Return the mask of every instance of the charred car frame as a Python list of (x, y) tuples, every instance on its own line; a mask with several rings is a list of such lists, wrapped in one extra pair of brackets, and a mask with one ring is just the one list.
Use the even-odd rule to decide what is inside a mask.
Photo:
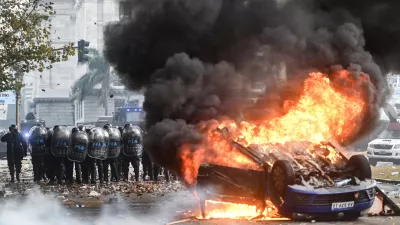
[[(210, 200), (252, 205), (256, 205), (259, 212), (264, 213), (268, 199), (272, 203), (281, 215), (296, 220), (325, 219), (351, 220), (367, 214), (375, 199), (375, 190), (376, 182), (371, 179), (371, 168), (365, 156), (361, 155), (354, 155), (348, 159), (333, 145), (327, 142), (316, 145), (304, 142), (290, 143), (283, 145), (270, 144), (262, 146), (256, 145), (246, 147), (230, 139), (231, 144), (238, 150), (252, 160), (259, 166), (260, 170), (252, 170), (227, 166), (204, 164), (200, 166), (197, 178), (196, 190), (200, 200), (200, 204), (203, 217), (207, 216), (205, 201)], [(330, 157), (334, 159), (328, 161)]]

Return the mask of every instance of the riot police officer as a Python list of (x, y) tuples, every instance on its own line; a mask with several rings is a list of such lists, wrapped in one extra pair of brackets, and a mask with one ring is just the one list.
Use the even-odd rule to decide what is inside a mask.
[[(92, 183), (96, 183), (96, 160), (100, 160), (101, 161), (107, 158), (107, 150), (108, 134), (105, 130), (101, 128), (96, 127), (92, 129), (91, 128), (88, 134), (89, 136), (88, 158), (90, 158), (91, 164), (90, 162), (91, 177), (91, 181)], [(100, 167), (99, 170), (100, 182), (103, 182), (103, 174), (102, 162)]]
[[(73, 176), (74, 162), (68, 159), (68, 157), (64, 159), (65, 169), (65, 174), (66, 182), (69, 184), (73, 184), (74, 181)], [(71, 129), (71, 137), (74, 132), (78, 131), (78, 128), (75, 127)], [(72, 137), (71, 138), (72, 140)], [(78, 175), (77, 176), (78, 178)]]
[(132, 125), (133, 124), (126, 124), (123, 133), (122, 137), (123, 145), (122, 151), (123, 155), (122, 157), (123, 163), (122, 161), (124, 181), (128, 181), (129, 173), (129, 165), (131, 164), (134, 170), (135, 181), (139, 181), (139, 172), (140, 161), (142, 154), (143, 149), (142, 148), (142, 132), (140, 128)]
[(150, 157), (147, 152), (143, 152), (142, 158), (143, 172), (143, 179), (144, 181), (146, 177), (148, 174), (151, 181), (153, 181), (154, 180), (153, 167)]
[[(123, 154), (122, 153), (117, 157), (116, 162), (117, 172), (118, 178), (122, 178), (123, 176), (122, 162), (122, 158)], [(118, 129), (120, 132), (121, 137), (121, 141), (122, 141), (122, 136), (124, 128), (120, 126), (119, 125)], [(121, 142), (121, 147), (123, 147), (123, 143)], [(114, 179), (116, 180), (115, 176)], [(113, 180), (113, 177), (112, 178)]]
[(51, 151), (55, 157), (55, 162), (56, 176), (59, 184), (62, 184), (64, 179), (65, 171), (65, 162), (67, 158), (70, 148), (70, 139), (71, 131), (65, 126), (55, 126), (53, 130), (51, 145)]
[(71, 179), (73, 182), (73, 168), (71, 167), (75, 166), (76, 180), (76, 182), (80, 184), (82, 181), (81, 177), (82, 175), (81, 167), (81, 163), (86, 159), (89, 141), (89, 139), (87, 133), (82, 129), (74, 128), (72, 129), (71, 140), (71, 148), (67, 158), (70, 165), (70, 166), (67, 170), (67, 181), (68, 179), (71, 183)]
[(119, 180), (119, 176), (117, 172), (117, 161), (120, 154), (121, 148), (121, 135), (120, 131), (116, 128), (112, 128), (111, 124), (104, 125), (104, 129), (108, 132), (109, 136), (109, 141), (107, 149), (107, 159), (103, 160), (104, 178), (105, 182), (109, 181), (108, 177), (109, 173), (109, 166), (111, 169), (111, 176), (117, 183)]
[(34, 182), (39, 182), (37, 181), (43, 180), (42, 179), (44, 175), (44, 159), (46, 152), (46, 146), (45, 146), (47, 139), (47, 130), (43, 125), (39, 124), (39, 125), (32, 127), (29, 132), (29, 138), (28, 138), (30, 146), (33, 168), (34, 178)]
[(44, 162), (45, 172), (47, 179), (49, 179), (49, 183), (47, 184), (53, 184), (55, 181), (55, 158), (51, 151), (51, 144), (52, 140), (53, 128), (47, 128), (47, 140), (45, 145), (46, 147), (46, 153), (44, 158)]
[(10, 174), (11, 178), (11, 182), (15, 182), (15, 175), (17, 181), (20, 181), (21, 166), (23, 157), (27, 157), (27, 145), (25, 140), (22, 136), (18, 131), (18, 127), (15, 125), (11, 125), (9, 128), (10, 133), (5, 134), (1, 139), (2, 142), (7, 142), (7, 160)]
[[(88, 157), (85, 157), (81, 164), (82, 174), (82, 182), (86, 184), (88, 184), (90, 179), (92, 184), (94, 183), (95, 185), (95, 180), (91, 178), (95, 175), (94, 174), (92, 175), (93, 171), (95, 174), (95, 164), (92, 158)], [(84, 126), (82, 125), (77, 128), (81, 131), (86, 131), (84, 132), (88, 135), (90, 131), (90, 129), (88, 129)]]

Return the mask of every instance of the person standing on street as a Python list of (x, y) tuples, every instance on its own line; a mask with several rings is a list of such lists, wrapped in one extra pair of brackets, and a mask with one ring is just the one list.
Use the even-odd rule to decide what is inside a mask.
[(153, 165), (149, 155), (145, 152), (143, 152), (142, 155), (143, 174), (143, 182), (148, 174), (149, 175), (149, 179), (150, 181), (154, 181)]
[(111, 169), (111, 180), (118, 182), (120, 177), (118, 173), (117, 172), (117, 161), (121, 151), (121, 135), (120, 131), (116, 128), (112, 127), (112, 125), (110, 124), (106, 124), (103, 128), (107, 131), (109, 135), (109, 139), (107, 149), (107, 158), (103, 162), (104, 175), (104, 179), (106, 183), (109, 182), (109, 166)]
[(10, 133), (5, 134), (1, 139), (2, 142), (6, 142), (7, 144), (7, 160), (12, 183), (15, 182), (15, 175), (17, 181), (20, 181), (21, 166), (23, 157), (27, 157), (27, 144), (25, 140), (22, 136), (18, 131), (18, 127), (15, 125), (11, 125), (9, 128)]
[(142, 132), (140, 128), (132, 125), (133, 124), (126, 124), (123, 131), (122, 140), (123, 144), (122, 151), (122, 155), (123, 177), (124, 181), (128, 181), (129, 177), (129, 169), (130, 163), (134, 170), (134, 176), (136, 181), (139, 181), (139, 173), (140, 160), (142, 157), (143, 148), (142, 147)]
[(29, 136), (28, 141), (30, 145), (31, 154), (33, 167), (34, 181), (34, 182), (38, 182), (43, 179), (44, 173), (44, 160), (46, 152), (46, 144), (48, 133), (47, 129), (41, 124), (38, 124), (38, 125), (31, 128), (29, 132)]

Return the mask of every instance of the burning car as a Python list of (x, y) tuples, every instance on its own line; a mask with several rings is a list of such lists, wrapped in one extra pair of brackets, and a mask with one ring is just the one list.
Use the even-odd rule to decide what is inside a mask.
[(355, 219), (366, 214), (373, 204), (375, 197), (375, 181), (371, 179), (371, 168), (366, 157), (362, 155), (353, 155), (348, 160), (336, 146), (328, 142), (315, 143), (307, 142), (288, 142), (284, 144), (259, 144), (246, 147), (237, 141), (230, 140), (230, 144), (257, 165), (258, 169), (246, 169), (214, 164), (202, 164), (199, 169), (197, 178), (196, 191), (199, 198), (203, 218), (207, 217), (206, 201), (213, 201), (252, 205), (256, 207), (260, 215), (268, 208), (268, 202), (272, 202), (273, 206), (277, 209), (280, 215), (297, 220), (308, 219)]

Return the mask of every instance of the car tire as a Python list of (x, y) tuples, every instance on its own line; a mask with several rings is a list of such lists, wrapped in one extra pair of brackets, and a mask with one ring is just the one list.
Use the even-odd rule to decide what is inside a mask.
[(286, 194), (287, 186), (289, 185), (293, 185), (295, 181), (295, 174), (292, 166), (290, 162), (286, 160), (279, 160), (274, 163), (274, 164), (268, 178), (268, 189), (270, 198), (272, 203), (276, 206), (280, 206), (283, 202), (282, 202)]
[(375, 166), (376, 166), (378, 161), (373, 159), (370, 159), (369, 161), (370, 165)]
[(370, 179), (371, 179), (372, 175), (372, 173), (370, 163), (366, 157), (362, 155), (354, 155), (350, 157), (350, 158), (347, 165), (348, 167), (353, 168), (353, 176), (354, 176), (361, 180)]

